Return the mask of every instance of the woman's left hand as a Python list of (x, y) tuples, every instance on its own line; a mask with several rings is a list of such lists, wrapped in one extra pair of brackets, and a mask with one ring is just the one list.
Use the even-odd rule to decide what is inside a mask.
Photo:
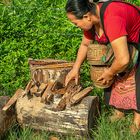
[(110, 68), (106, 69), (105, 69), (103, 74), (96, 80), (98, 81), (102, 81), (103, 86), (104, 85), (109, 83), (109, 82), (113, 80), (114, 76), (115, 75), (111, 72)]

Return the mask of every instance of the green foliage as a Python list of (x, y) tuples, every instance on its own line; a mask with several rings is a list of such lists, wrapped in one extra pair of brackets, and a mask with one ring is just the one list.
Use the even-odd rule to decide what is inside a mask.
[(139, 6), (140, 6), (140, 0), (126, 0), (126, 1), (136, 5)]
[(0, 74), (1, 72), (0, 79), (0, 89), (2, 93), (11, 94), (19, 87), (24, 87), (29, 79), (29, 73), (28, 58), (54, 58), (59, 59), (74, 60), (76, 56), (76, 52), (80, 42), (82, 35), (80, 30), (74, 26), (67, 20), (65, 11), (64, 9), (65, 1), (56, 1), (42, 0), (44, 1), (38, 0), (13, 0), (11, 5), (6, 5), (0, 4), (0, 24), (1, 28), (0, 37), (1, 35), (0, 42), (1, 42), (0, 49)]

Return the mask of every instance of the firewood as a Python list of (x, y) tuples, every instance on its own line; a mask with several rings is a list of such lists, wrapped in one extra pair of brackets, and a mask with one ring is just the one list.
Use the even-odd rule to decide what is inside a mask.
[(48, 99), (47, 99), (50, 93), (51, 95), (52, 93), (52, 91), (51, 90), (55, 83), (55, 81), (54, 80), (50, 80), (48, 83), (48, 85), (43, 94), (41, 98), (41, 102), (43, 103), (47, 103), (45, 102), (50, 100)]
[(60, 64), (49, 64), (44, 66), (40, 66), (32, 67), (31, 70), (42, 69), (54, 69), (61, 68), (72, 67), (74, 63), (62, 63)]
[(66, 91), (66, 87), (59, 89), (53, 91), (53, 94), (60, 94), (64, 95)]
[(64, 60), (59, 60), (49, 59), (45, 59), (41, 60), (35, 59), (33, 60), (32, 58), (28, 58), (30, 59), (28, 60), (30, 65), (45, 65), (52, 64), (61, 63), (65, 63), (68, 61)]
[(32, 95), (36, 93), (38, 91), (38, 87), (39, 86), (35, 85), (30, 89), (30, 94)]
[(55, 106), (57, 107), (52, 110), (56, 111), (61, 111), (65, 109), (66, 105), (66, 97), (68, 96), (68, 92), (66, 92), (62, 97), (57, 106)]
[(49, 79), (49, 74), (47, 70), (42, 69), (43, 81), (43, 83), (47, 83)]
[(35, 96), (40, 97), (41, 97), (45, 90), (47, 86), (47, 84), (43, 83), (41, 83), (41, 84), (37, 90), (38, 91), (34, 93)]
[(36, 69), (33, 73), (33, 74), (32, 78), (34, 82), (36, 85), (37, 86), (39, 87), (40, 85), (40, 83), (38, 79), (38, 71)]
[(27, 93), (22, 89), (19, 88), (15, 93), (5, 105), (2, 109), (3, 111), (7, 111), (17, 100), (19, 98), (25, 94)]
[(82, 88), (80, 86), (76, 85), (74, 80), (72, 80), (68, 83), (67, 88), (66, 86), (63, 90), (65, 91), (65, 93), (58, 104), (56, 108), (56, 111), (61, 111), (65, 109), (66, 105), (68, 105), (70, 101), (71, 97), (72, 94), (75, 93), (80, 92), (78, 91)]
[(76, 85), (74, 80), (71, 80), (68, 84), (66, 88), (66, 92), (72, 92), (72, 91)]
[(76, 85), (78, 86), (75, 86), (73, 90), (70, 92), (68, 97), (66, 97), (66, 103), (67, 107), (70, 107), (71, 105), (71, 98), (78, 93), (79, 93), (82, 88), (80, 85)]
[(65, 93), (67, 93), (65, 98), (66, 100), (66, 105), (69, 104), (72, 93), (75, 92), (76, 87), (72, 87), (70, 86), (67, 90), (67, 92)]
[(46, 99), (46, 103), (49, 104), (52, 102), (53, 102), (54, 94), (51, 92), (50, 92), (47, 97)]
[(33, 85), (34, 86), (35, 85), (34, 81), (31, 79), (27, 85), (25, 89), (26, 94), (29, 93), (29, 92)]
[(71, 98), (72, 97), (76, 94), (81, 91), (82, 87), (81, 85), (77, 85), (75, 88), (75, 91), (71, 94)]
[(42, 83), (39, 87), (38, 91), (41, 91), (42, 92), (46, 89), (47, 85), (48, 84)]
[(38, 69), (37, 72), (37, 81), (39, 82), (39, 86), (43, 81), (43, 76), (42, 69)]
[(94, 87), (88, 87), (84, 89), (72, 97), (70, 101), (70, 104), (73, 105), (77, 103), (83, 99), (93, 88)]

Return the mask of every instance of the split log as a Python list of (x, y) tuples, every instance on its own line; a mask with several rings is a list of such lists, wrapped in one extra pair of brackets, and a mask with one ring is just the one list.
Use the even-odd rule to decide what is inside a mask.
[(53, 108), (54, 111), (61, 111), (65, 109), (66, 107), (66, 101), (68, 97), (69, 99), (70, 95), (68, 92), (66, 92), (61, 99), (56, 107), (57, 108)]
[(70, 106), (70, 101), (72, 97), (73, 96), (78, 93), (81, 89), (82, 87), (80, 85), (76, 85), (74, 80), (72, 80), (68, 83), (67, 87), (63, 88), (64, 90), (65, 88), (65, 92), (63, 96), (58, 104), (56, 108), (54, 108), (54, 110), (59, 111), (60, 111), (64, 110), (66, 106)]
[(2, 139), (2, 137), (7, 130), (9, 130), (10, 127), (15, 124), (16, 120), (15, 109), (12, 107), (11, 106), (8, 110), (4, 111), (2, 109), (6, 103), (7, 103), (10, 98), (11, 97), (5, 96), (0, 96), (0, 139)]
[(41, 83), (41, 84), (38, 89), (38, 91), (34, 94), (38, 97), (39, 96), (43, 96), (42, 95), (45, 90), (47, 86), (47, 84), (43, 83)]
[(55, 81), (51, 80), (52, 81), (48, 82), (47, 88), (45, 90), (41, 98), (41, 102), (44, 103), (49, 103), (51, 100), (53, 96), (52, 89), (55, 84)]
[(36, 93), (37, 93), (38, 89), (38, 87), (39, 86), (35, 85), (30, 89), (30, 94), (33, 95)]
[(70, 99), (70, 105), (73, 105), (77, 103), (81, 100), (86, 96), (87, 96), (87, 94), (94, 88), (92, 87), (88, 87), (84, 89), (83, 90), (76, 94), (71, 98)]
[[(17, 119), (19, 123), (22, 127), (29, 126), (35, 129), (48, 131), (52, 131), (65, 134), (77, 135), (81, 135), (85, 136), (89, 135), (90, 130), (94, 128), (95, 122), (98, 112), (98, 108), (99, 102), (98, 97), (94, 96), (88, 96), (83, 99), (80, 103), (74, 106), (70, 107), (66, 107), (66, 109), (62, 111), (58, 111), (58, 112), (52, 110), (53, 106), (52, 104), (48, 105), (44, 104), (40, 102), (41, 98), (40, 97), (36, 97), (29, 99), (28, 100), (27, 94), (26, 96), (19, 98), (16, 104), (17, 118)], [(60, 100), (55, 98), (54, 102), (55, 106)]]
[(66, 92), (66, 87), (62, 88), (61, 88), (57, 90), (53, 90), (53, 94), (59, 94), (64, 95)]
[(26, 87), (25, 86), (25, 90), (26, 94), (29, 93), (29, 92), (33, 85), (34, 87), (35, 84), (33, 80), (30, 80)]
[(18, 89), (15, 93), (5, 105), (2, 109), (3, 111), (7, 111), (17, 100), (17, 99), (25, 94), (25, 91), (22, 89)]

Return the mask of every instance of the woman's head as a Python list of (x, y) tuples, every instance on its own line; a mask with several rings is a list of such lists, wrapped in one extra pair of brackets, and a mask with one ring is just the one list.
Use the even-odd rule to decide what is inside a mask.
[(87, 0), (68, 0), (65, 8), (67, 13), (67, 15), (71, 22), (74, 23), (74, 24), (82, 29), (87, 30), (92, 29), (90, 28), (94, 25), (92, 24), (97, 24), (95, 23), (99, 21), (95, 21), (97, 20), (97, 8), (96, 4), (92, 2), (92, 3)]

